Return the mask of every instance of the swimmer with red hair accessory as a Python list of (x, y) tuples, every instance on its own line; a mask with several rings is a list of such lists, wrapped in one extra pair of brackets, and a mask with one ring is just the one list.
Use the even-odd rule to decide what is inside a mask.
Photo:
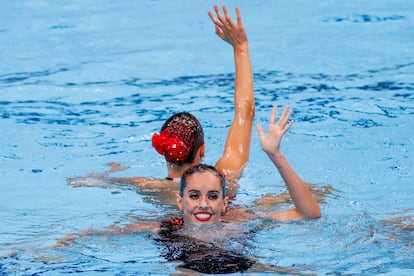
[[(235, 115), (228, 132), (224, 148), (223, 154), (215, 165), (217, 169), (225, 174), (229, 181), (230, 178), (235, 179), (239, 178), (243, 169), (248, 162), (250, 147), (252, 128), (255, 110), (254, 96), (253, 77), (249, 51), (247, 34), (243, 25), (240, 10), (236, 7), (236, 22), (232, 21), (226, 6), (223, 6), (223, 14), (216, 4), (214, 8), (216, 15), (211, 11), (207, 12), (215, 26), (216, 33), (221, 39), (230, 44), (233, 48), (236, 71), (235, 78), (234, 105)], [(152, 143), (158, 153), (164, 156), (167, 163), (168, 173), (168, 179), (178, 179), (186, 169), (201, 162), (205, 154), (205, 148), (203, 134), (203, 130), (199, 122), (194, 116), (189, 113), (183, 112), (174, 115), (167, 120), (161, 129), (160, 133), (153, 136)]]
[[(232, 20), (226, 6), (222, 6), (222, 12), (216, 4), (214, 8), (215, 13), (208, 11), (209, 16), (215, 26), (215, 32), (223, 40), (232, 46), (235, 64), (234, 105), (235, 114), (228, 131), (222, 155), (214, 166), (226, 176), (228, 185), (228, 194), (232, 199), (236, 195), (238, 186), (237, 181), (240, 177), (244, 168), (248, 162), (250, 149), (252, 130), (255, 112), (253, 77), (247, 34), (243, 25), (240, 10), (236, 8), (236, 21)], [(87, 177), (68, 179), (68, 184), (75, 187), (84, 186), (101, 186), (107, 188), (121, 188), (117, 183), (133, 185), (146, 191), (156, 190), (153, 196), (162, 197), (162, 203), (174, 204), (179, 179), (184, 171), (190, 167), (200, 163), (205, 155), (206, 147), (204, 143), (204, 136), (202, 126), (195, 116), (187, 112), (181, 112), (171, 116), (164, 124), (159, 133), (155, 133), (152, 138), (152, 144), (156, 151), (165, 158), (168, 173), (165, 179), (155, 179), (144, 177), (108, 177), (109, 173), (127, 169), (118, 163), (109, 163), (112, 169), (100, 174), (92, 174)]]

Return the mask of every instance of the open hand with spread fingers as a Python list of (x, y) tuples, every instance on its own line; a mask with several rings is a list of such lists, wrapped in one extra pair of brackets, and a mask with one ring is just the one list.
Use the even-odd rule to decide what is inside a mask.
[(276, 116), (277, 108), (278, 107), (274, 106), (271, 113), (269, 125), (267, 134), (264, 132), (263, 127), (259, 124), (257, 125), (257, 129), (259, 136), (261, 144), (262, 149), (269, 155), (273, 155), (279, 152), (280, 148), (281, 140), (284, 135), (289, 129), (293, 125), (294, 121), (292, 120), (289, 121), (291, 115), (293, 111), (287, 105), (283, 110), (278, 121), (276, 123)]
[(237, 21), (233, 22), (228, 12), (227, 7), (223, 4), (223, 10), (224, 16), (221, 12), (217, 5), (213, 6), (217, 16), (217, 17), (210, 11), (208, 11), (208, 14), (215, 25), (216, 33), (222, 39), (230, 44), (234, 47), (237, 47), (238, 45), (247, 44), (248, 42), (247, 34), (243, 25), (239, 8), (235, 8), (236, 12)]

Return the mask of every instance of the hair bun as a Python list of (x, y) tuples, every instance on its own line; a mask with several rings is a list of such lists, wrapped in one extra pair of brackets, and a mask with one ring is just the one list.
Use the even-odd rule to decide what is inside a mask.
[(159, 134), (155, 133), (152, 138), (152, 146), (156, 149), (159, 154), (164, 155), (168, 162), (181, 162), (186, 159), (188, 155), (190, 150), (180, 139), (176, 137), (172, 137), (169, 130), (165, 129)]

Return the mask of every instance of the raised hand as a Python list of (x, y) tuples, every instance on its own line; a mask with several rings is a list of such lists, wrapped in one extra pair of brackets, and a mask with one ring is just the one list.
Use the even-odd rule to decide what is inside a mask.
[(248, 43), (248, 40), (246, 32), (242, 23), (242, 21), (239, 8), (236, 9), (237, 22), (233, 22), (228, 12), (227, 7), (223, 4), (223, 10), (224, 16), (220, 11), (217, 5), (214, 5), (214, 9), (216, 13), (217, 17), (214, 16), (213, 12), (209, 11), (208, 10), (208, 14), (215, 25), (216, 33), (222, 39), (230, 44), (234, 47), (241, 44)]
[(275, 123), (276, 117), (277, 108), (278, 107), (274, 106), (271, 113), (269, 125), (267, 133), (264, 133), (263, 127), (259, 124), (257, 125), (257, 129), (259, 136), (262, 148), (267, 154), (272, 155), (276, 154), (280, 149), (281, 140), (283, 136), (293, 124), (295, 122), (292, 120), (289, 121), (292, 111), (287, 105), (283, 110), (282, 113), (278, 121)]

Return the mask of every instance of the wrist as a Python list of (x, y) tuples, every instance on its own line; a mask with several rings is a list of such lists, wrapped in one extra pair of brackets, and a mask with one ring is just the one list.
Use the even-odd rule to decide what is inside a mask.
[(247, 53), (249, 50), (248, 42), (246, 41), (247, 42), (238, 43), (240, 44), (236, 44), (232, 47), (234, 47), (234, 51), (243, 53)]
[(269, 157), (274, 160), (280, 159), (285, 157), (284, 156), (283, 153), (279, 150), (274, 150), (276, 151), (270, 151), (266, 152)]

